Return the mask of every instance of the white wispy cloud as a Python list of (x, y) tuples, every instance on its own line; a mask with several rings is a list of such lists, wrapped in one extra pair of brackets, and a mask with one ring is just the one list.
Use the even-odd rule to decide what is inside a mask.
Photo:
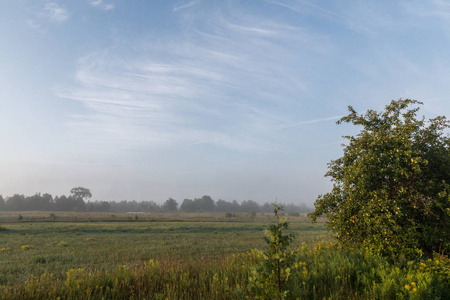
[[(284, 146), (272, 141), (278, 137), (269, 135), (268, 130), (282, 124), (302, 124), (295, 121), (301, 118), (302, 97), (309, 98), (307, 68), (300, 65), (294, 66), (299, 55), (324, 55), (319, 46), (328, 42), (300, 28), (274, 20), (218, 12), (204, 20), (204, 15), (198, 15), (197, 25), (183, 23), (180, 30), (189, 29), (172, 38), (158, 41), (144, 40), (138, 45), (134, 45), (132, 53), (126, 54), (127, 50), (114, 48), (88, 55), (80, 60), (76, 78), (78, 87), (58, 90), (57, 95), (84, 103), (88, 113), (74, 117), (71, 123), (74, 127), (109, 134), (119, 140), (142, 145), (192, 145), (206, 143), (238, 151), (260, 152), (277, 150)], [(279, 46), (287, 42), (290, 47)]]
[(69, 18), (69, 14), (67, 9), (65, 8), (66, 7), (55, 2), (48, 2), (50, 3), (46, 3), (44, 7), (41, 11), (39, 15), (40, 17), (56, 23), (61, 23), (65, 21)]
[(97, 7), (104, 10), (113, 10), (115, 7), (116, 6), (112, 3), (106, 3), (105, 1), (101, 0), (90, 0), (89, 2), (91, 6)]
[(177, 12), (176, 11), (184, 9), (197, 5), (200, 1), (196, 0), (193, 1), (192, 1), (179, 5), (178, 5), (173, 8), (173, 12)]
[(310, 8), (321, 13), (322, 14), (333, 17), (337, 17), (336, 13), (330, 10), (324, 8), (319, 5), (318, 5), (311, 1), (286, 0), (265, 0), (265, 2), (281, 6), (293, 11), (303, 14), (307, 13), (307, 10), (304, 9), (305, 7)]
[(289, 124), (284, 124), (280, 125), (275, 128), (272, 129), (274, 130), (278, 130), (285, 129), (291, 127), (303, 125), (313, 124), (330, 121), (337, 120), (343, 117), (344, 116), (334, 116), (326, 118), (321, 118), (309, 120), (301, 121)]
[(42, 8), (42, 6), (35, 12), (34, 16), (26, 21), (28, 26), (34, 30), (41, 33), (41, 34), (45, 34), (50, 26), (57, 24), (61, 24), (65, 22), (69, 19), (70, 15), (66, 7), (55, 2), (47, 2)]

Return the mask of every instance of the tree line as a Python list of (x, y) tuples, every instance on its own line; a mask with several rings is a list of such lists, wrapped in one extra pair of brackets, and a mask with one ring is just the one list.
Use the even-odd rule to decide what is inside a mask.
[[(15, 194), (12, 196), (3, 198), (0, 194), (0, 211), (55, 211), (78, 212), (180, 212), (218, 212), (241, 213), (271, 213), (273, 210), (272, 204), (268, 203), (261, 205), (252, 200), (245, 200), (240, 203), (235, 200), (230, 202), (220, 199), (216, 201), (206, 195), (200, 198), (190, 199), (184, 199), (180, 205), (177, 200), (170, 198), (163, 203), (159, 204), (153, 201), (144, 201), (140, 202), (123, 200), (118, 202), (114, 201), (93, 201), (87, 200), (91, 195), (89, 189), (79, 188), (74, 188), (69, 196), (53, 196), (47, 193), (43, 194), (37, 193), (31, 196), (26, 196), (22, 194)], [(299, 205), (293, 204), (284, 205), (286, 213), (307, 213), (313, 211), (304, 204)]]

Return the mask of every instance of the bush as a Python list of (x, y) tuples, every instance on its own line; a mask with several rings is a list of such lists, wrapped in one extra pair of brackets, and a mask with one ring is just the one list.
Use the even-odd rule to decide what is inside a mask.
[(391, 102), (383, 112), (368, 110), (365, 115), (360, 115), (349, 105), (350, 114), (342, 118), (338, 123), (350, 123), (364, 127), (357, 136), (345, 136), (349, 143), (344, 149), (344, 156), (329, 163), (329, 170), (326, 174), (334, 182), (332, 191), (317, 198), (314, 211), (309, 215), (314, 222), (324, 213), (327, 218), (327, 226), (337, 234), (337, 238), (344, 246), (355, 247), (362, 247), (372, 254), (390, 256), (395, 258), (420, 256), (424, 253), (430, 255), (436, 251), (444, 252), (450, 248), (450, 137), (444, 135), (444, 130), (450, 126), (445, 117), (430, 119), (428, 123), (423, 119), (415, 119), (418, 108), (408, 109), (410, 105), (423, 104), (415, 100), (406, 99)]
[(289, 228), (285, 218), (280, 218), (280, 212), (284, 209), (279, 203), (273, 203), (274, 213), (276, 220), (276, 224), (269, 226), (269, 229), (265, 230), (266, 235), (265, 239), (268, 249), (262, 256), (263, 260), (261, 265), (252, 271), (249, 280), (249, 288), (252, 294), (259, 299), (283, 299), (287, 296), (289, 291), (287, 285), (289, 279), (291, 274), (291, 270), (292, 256), (288, 248), (293, 239), (293, 235), (284, 233)]

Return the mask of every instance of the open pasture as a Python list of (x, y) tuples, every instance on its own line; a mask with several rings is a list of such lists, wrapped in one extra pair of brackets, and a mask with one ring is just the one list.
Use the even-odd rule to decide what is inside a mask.
[(359, 249), (344, 249), (334, 243), (332, 237), (324, 228), (322, 223), (312, 224), (304, 217), (289, 217), (289, 228), (296, 236), (288, 252), (281, 255), (289, 258), (289, 266), (282, 270), (284, 277), (282, 291), (277, 286), (276, 271), (264, 267), (268, 260), (265, 253), (267, 246), (264, 241), (264, 232), (274, 220), (268, 215), (251, 216), (243, 214), (227, 219), (221, 214), (167, 214), (155, 215), (105, 214), (57, 213), (51, 222), (49, 214), (33, 213), (21, 213), (20, 222), (17, 213), (1, 214), (0, 233), (0, 299), (256, 299), (364, 299), (448, 299), (450, 262), (446, 256), (436, 255), (432, 258), (413, 261), (391, 261), (386, 258), (370, 255)]
[[(135, 265), (152, 259), (157, 260), (174, 259), (195, 264), (205, 259), (210, 260), (237, 253), (245, 252), (256, 248), (261, 249), (265, 248), (264, 231), (273, 220), (272, 216), (257, 215), (255, 219), (243, 214), (232, 218), (225, 218), (223, 214), (206, 213), (202, 214), (117, 214), (53, 213), (57, 216), (54, 221), (49, 221), (49, 213), (20, 213), (22, 220), (18, 221), (18, 213), (4, 213), (0, 215), (2, 232), (0, 230), (0, 285), (19, 284), (32, 275), (38, 276), (44, 273), (51, 273), (62, 278), (67, 270), (80, 268), (93, 271), (97, 270), (104, 271), (113, 269), (119, 265)], [(302, 243), (313, 244), (318, 241), (331, 240), (330, 234), (324, 229), (323, 224), (312, 224), (304, 217), (289, 217), (291, 231), (297, 236), (292, 244), (293, 248)]]

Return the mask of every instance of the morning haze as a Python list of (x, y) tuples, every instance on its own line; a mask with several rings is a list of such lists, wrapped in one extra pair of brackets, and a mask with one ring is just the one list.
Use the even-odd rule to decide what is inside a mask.
[(448, 79), (450, 75), (449, 40), (450, 6), (440, 1), (379, 1), (375, 3), (282, 1), (105, 1), (5, 1), (0, 4), (1, 35), (0, 70), (0, 192), (4, 197), (19, 194), (32, 195), (38, 192), (67, 196), (72, 187), (81, 186), (91, 189), (95, 201), (154, 201), (161, 204), (170, 197), (180, 201), (209, 195), (216, 200), (253, 200), (261, 204), (279, 199), (283, 202), (312, 205), (317, 196), (328, 191), (332, 185), (324, 176), (327, 162), (342, 155), (342, 135), (355, 134), (358, 128), (335, 125), (335, 121), (347, 113), (347, 105), (353, 105), (358, 112), (370, 108), (381, 110), (391, 99), (412, 98), (425, 102), (422, 112), (428, 117), (450, 114)]

